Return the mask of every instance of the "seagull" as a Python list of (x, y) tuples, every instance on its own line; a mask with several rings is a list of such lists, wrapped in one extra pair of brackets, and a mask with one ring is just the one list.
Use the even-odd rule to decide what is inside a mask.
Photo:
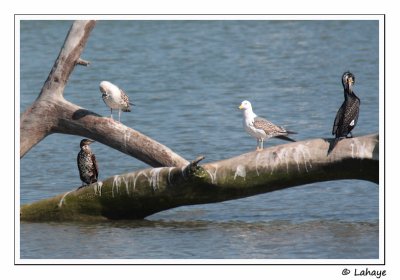
[(250, 135), (257, 139), (257, 146), (256, 150), (259, 151), (263, 150), (263, 144), (264, 140), (273, 137), (279, 138), (284, 140), (289, 141), (295, 142), (296, 141), (286, 136), (289, 134), (296, 134), (296, 132), (286, 130), (283, 128), (274, 124), (266, 119), (259, 117), (253, 112), (251, 103), (245, 99), (238, 108), (243, 110), (243, 125), (246, 132)]
[(98, 178), (98, 167), (95, 155), (90, 149), (89, 145), (95, 141), (88, 139), (83, 139), (80, 143), (80, 147), (81, 149), (77, 157), (77, 162), (80, 178), (82, 182), (82, 186), (80, 188), (93, 183), (97, 182)]
[(335, 139), (333, 144), (331, 150), (332, 150), (339, 141), (344, 138), (347, 138), (350, 133), (350, 139), (352, 136), (351, 132), (356, 125), (358, 120), (359, 114), (360, 100), (353, 91), (353, 86), (355, 82), (355, 76), (351, 73), (347, 71), (342, 76), (342, 83), (344, 90), (344, 101), (338, 111), (335, 118), (332, 131), (332, 135), (335, 135)]
[(129, 103), (129, 98), (125, 92), (117, 86), (107, 81), (102, 81), (99, 86), (100, 90), (101, 91), (103, 100), (107, 106), (111, 109), (111, 118), (113, 119), (112, 109), (118, 109), (119, 115), (119, 122), (120, 120), (121, 110), (124, 112), (130, 112), (131, 110), (131, 106), (129, 105), (135, 105), (130, 102)]

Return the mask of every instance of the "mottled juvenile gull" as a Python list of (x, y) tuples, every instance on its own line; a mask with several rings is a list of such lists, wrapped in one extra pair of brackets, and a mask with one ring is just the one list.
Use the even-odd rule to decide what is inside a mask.
[(101, 91), (103, 100), (107, 106), (111, 109), (111, 118), (113, 118), (112, 110), (114, 109), (118, 109), (119, 115), (119, 122), (120, 120), (121, 110), (124, 112), (130, 112), (131, 110), (131, 106), (129, 105), (134, 105), (129, 100), (129, 98), (125, 92), (117, 86), (107, 81), (102, 81), (99, 86), (100, 90)]

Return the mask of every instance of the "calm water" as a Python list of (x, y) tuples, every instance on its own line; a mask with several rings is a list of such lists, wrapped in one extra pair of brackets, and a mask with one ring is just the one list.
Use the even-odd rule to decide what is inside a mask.
[[(242, 113), (236, 108), (244, 98), (250, 100), (256, 113), (299, 133), (297, 140), (330, 136), (333, 120), (343, 98), (341, 74), (348, 69), (356, 75), (355, 91), (362, 101), (360, 117), (354, 135), (360, 135), (378, 132), (379, 119), (378, 96), (379, 33), (377, 21), (98, 21), (81, 58), (91, 61), (90, 67), (76, 67), (65, 90), (65, 99), (107, 117), (110, 112), (103, 102), (98, 87), (100, 81), (109, 80), (124, 89), (136, 105), (133, 112), (122, 114), (121, 121), (166, 145), (188, 160), (204, 154), (208, 162), (231, 157), (255, 149), (256, 142), (242, 130)], [(377, 185), (364, 181), (346, 180), (312, 184), (228, 202), (177, 208), (153, 215), (142, 221), (113, 221), (102, 223), (22, 223), (20, 227), (20, 257), (30, 259), (108, 259), (187, 258), (328, 259), (374, 259), (379, 257), (379, 190)], [(51, 135), (38, 144), (20, 162), (20, 203), (24, 204), (66, 192), (80, 185), (76, 162), (81, 137), (67, 135)], [(71, 25), (71, 21), (22, 21), (21, 26), (21, 102), (21, 113), (35, 100), (57, 56)], [(146, 167), (144, 163), (96, 142), (92, 147), (100, 163), (100, 179)], [(266, 145), (282, 144), (281, 140), (271, 139)]]

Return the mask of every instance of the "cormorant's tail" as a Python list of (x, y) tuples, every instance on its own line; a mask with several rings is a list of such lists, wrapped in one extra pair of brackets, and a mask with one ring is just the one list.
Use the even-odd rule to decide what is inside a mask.
[(297, 141), (284, 135), (279, 135), (281, 136), (276, 136), (276, 138), (277, 138), (288, 141), (295, 142)]
[(342, 138), (335, 138), (333, 142), (331, 142), (331, 143), (328, 150), (328, 156), (332, 150), (333, 150), (336, 145)]

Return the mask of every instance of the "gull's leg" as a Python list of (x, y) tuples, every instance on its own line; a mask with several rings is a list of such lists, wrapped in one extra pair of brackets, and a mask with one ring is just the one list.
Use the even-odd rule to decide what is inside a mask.
[(261, 150), (263, 150), (263, 145), (264, 139), (261, 139)]
[(111, 119), (113, 119), (112, 108), (110, 108), (111, 112)]
[(257, 146), (256, 151), (260, 151), (261, 150), (260, 147), (260, 139), (257, 139)]
[(118, 110), (119, 114), (119, 121), (120, 123), (121, 110), (121, 109)]

